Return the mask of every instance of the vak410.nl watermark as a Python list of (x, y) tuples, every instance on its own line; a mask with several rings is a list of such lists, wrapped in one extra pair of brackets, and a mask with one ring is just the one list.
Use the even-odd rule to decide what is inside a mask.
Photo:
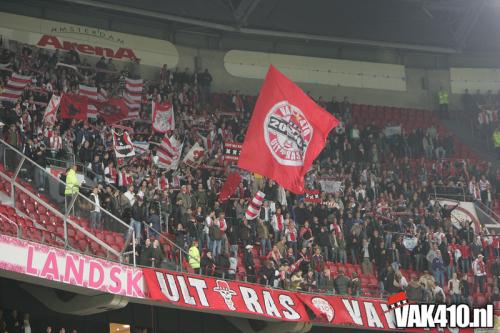
[(399, 328), (494, 328), (494, 323), (495, 317), (493, 304), (489, 304), (482, 308), (473, 308), (466, 304), (454, 304), (450, 305), (444, 304), (431, 304), (411, 303), (407, 301), (406, 293), (402, 292), (393, 295), (388, 298), (389, 311), (393, 311), (395, 324)]

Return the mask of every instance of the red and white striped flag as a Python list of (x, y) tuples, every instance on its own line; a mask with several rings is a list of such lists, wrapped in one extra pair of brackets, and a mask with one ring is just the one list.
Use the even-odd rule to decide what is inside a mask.
[(89, 102), (88, 107), (88, 111), (87, 116), (90, 118), (96, 118), (98, 113), (97, 108), (95, 104), (98, 100), (98, 92), (96, 87), (92, 87), (81, 84), (79, 84), (79, 95), (88, 97)]
[(101, 102), (104, 102), (108, 100), (108, 94), (106, 90), (102, 88), (100, 88), (100, 89), (97, 96), (97, 100)]
[(144, 83), (142, 79), (134, 79), (126, 78), (125, 87), (125, 92), (124, 96), (126, 104), (130, 110), (129, 113), (128, 118), (138, 118), (141, 105), (142, 94)]
[(61, 96), (56, 96), (58, 95), (53, 94), (45, 110), (45, 112), (43, 118), (43, 123), (52, 126), (55, 124), (57, 113), (61, 100)]
[(183, 147), (183, 143), (177, 141), (173, 136), (169, 138), (164, 136), (157, 150), (157, 154), (158, 161), (157, 163), (160, 168), (164, 168), (170, 170), (176, 170), (178, 167)]
[(14, 72), (11, 77), (10, 77), (4, 90), (0, 95), (0, 100), (4, 100), (12, 102), (16, 102), (22, 94), (27, 85), (32, 82), (31, 76), (27, 76), (18, 74)]
[(256, 218), (258, 216), (265, 197), (265, 193), (258, 191), (255, 195), (251, 202), (250, 202), (248, 207), (245, 213), (245, 216), (247, 220), (252, 220)]

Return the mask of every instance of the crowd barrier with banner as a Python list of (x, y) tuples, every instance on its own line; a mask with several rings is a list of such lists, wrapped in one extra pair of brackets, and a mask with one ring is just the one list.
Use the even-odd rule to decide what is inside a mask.
[[(105, 260), (0, 234), (0, 253), (7, 254), (0, 257), (0, 276), (4, 272), (17, 273), (83, 288), (88, 288), (112, 294), (127, 296), (132, 303), (136, 299), (141, 299), (141, 303), (149, 301), (157, 305), (163, 303), (168, 306), (191, 310), (216, 312), (222, 314), (244, 316), (264, 320), (273, 320), (297, 322), (311, 322), (316, 325), (326, 326), (361, 327), (367, 329), (418, 332), (423, 330), (397, 329), (394, 323), (394, 319), (385, 300), (299, 293), (269, 288), (265, 286), (235, 281), (230, 281), (204, 276), (150, 268), (136, 268)], [(439, 330), (440, 332), (461, 333), (473, 332), (471, 329), (457, 329)], [(438, 332), (439, 329), (429, 329), (428, 332)]]

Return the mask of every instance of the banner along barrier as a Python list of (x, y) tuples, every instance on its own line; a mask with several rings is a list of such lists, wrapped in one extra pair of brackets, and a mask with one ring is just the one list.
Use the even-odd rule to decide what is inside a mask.
[(397, 328), (395, 322), (394, 315), (389, 306), (385, 300), (367, 299), (344, 296), (331, 296), (307, 294), (299, 294), (300, 299), (314, 314), (312, 321), (325, 326), (340, 326), (370, 329), (387, 331), (410, 332), (424, 332), (463, 333), (472, 333), (475, 331), (470, 328), (443, 328), (445, 329), (435, 328), (423, 329)]
[[(236, 314), (252, 316), (257, 319), (269, 319), (296, 322), (311, 322), (315, 325), (334, 327), (348, 327), (400, 332), (422, 332), (424, 329), (404, 329), (396, 328), (394, 317), (386, 300), (382, 300), (344, 296), (329, 296), (322, 294), (307, 294), (269, 288), (261, 285), (235, 281), (230, 281), (204, 276), (150, 268), (136, 268), (105, 260), (0, 234), (0, 253), (9, 254), (0, 256), (0, 270), (15, 272), (29, 276), (101, 291), (107, 293), (126, 296), (132, 298), (162, 302), (185, 310), (213, 311), (232, 315)], [(426, 332), (463, 333), (472, 333), (474, 329), (466, 328), (441, 329), (431, 328)]]
[(180, 273), (169, 271), (144, 268), (143, 271), (149, 297), (154, 300), (166, 302), (183, 307), (195, 308), (201, 310), (206, 310), (255, 315), (285, 321), (309, 321), (309, 316), (303, 304), (296, 294), (287, 291), (268, 288), (263, 286), (233, 281), (221, 280), (214, 278)]
[(69, 251), (23, 240), (8, 236), (0, 235), (0, 255), (0, 269), (76, 286), (93, 289), (112, 294), (127, 296), (137, 298), (145, 298), (144, 283), (141, 269)]

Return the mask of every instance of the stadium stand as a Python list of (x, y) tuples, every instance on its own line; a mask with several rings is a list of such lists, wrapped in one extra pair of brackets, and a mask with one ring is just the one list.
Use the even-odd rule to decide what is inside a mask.
[[(110, 60), (102, 59), (93, 67), (76, 52), (54, 52), (11, 42), (8, 49), (2, 48), (0, 94), (9, 90), (9, 78), (15, 73), (31, 77), (31, 81), (16, 102), (3, 101), (2, 107), (3, 137), (0, 172), (8, 177), (16, 176), (14, 193), (8, 178), (0, 178), (0, 191), (15, 202), (0, 205), (0, 232), (49, 245), (68, 248), (107, 259), (149, 266), (182, 268), (194, 273), (187, 252), (196, 239), (202, 253), (202, 274), (232, 277), (286, 289), (377, 297), (409, 288), (421, 288), (419, 300), (427, 302), (456, 299), (482, 305), (497, 285), (500, 264), (495, 262), (500, 250), (498, 239), (470, 221), (453, 226), (450, 215), (453, 207), (439, 205), (433, 196), (439, 187), (462, 191), (464, 198), (480, 201), (488, 207), (494, 206), (499, 181), (492, 167), (484, 163), (449, 131), (431, 111), (380, 106), (351, 104), (346, 98), (341, 102), (317, 101), (342, 122), (328, 138), (327, 146), (307, 177), (308, 190), (318, 190), (326, 186), (338, 186), (333, 194), (322, 191), (317, 203), (304, 203), (304, 197), (287, 193), (283, 199), (276, 183), (242, 172), (243, 183), (227, 203), (218, 203), (217, 196), (233, 163), (224, 158), (224, 142), (242, 142), (256, 96), (241, 96), (238, 92), (210, 93), (211, 75), (208, 71), (197, 72), (160, 69), (157, 81), (146, 81), (141, 100), (142, 108), (138, 119), (123, 121), (121, 126), (129, 130), (132, 142), (147, 143), (147, 152), (125, 160), (114, 158), (112, 128), (100, 118), (79, 121), (58, 117), (54, 124), (43, 123), (43, 111), (53, 94), (68, 93), (82, 94), (82, 85), (95, 88), (101, 96), (124, 96), (128, 77), (141, 78), (133, 61), (120, 70)], [(172, 103), (176, 114), (176, 129), (172, 135), (184, 144), (184, 153), (197, 143), (206, 149), (205, 163), (194, 169), (182, 164), (177, 171), (166, 171), (158, 168), (156, 155), (162, 136), (152, 132), (150, 110), (152, 101)], [(50, 174), (40, 171), (33, 163), (56, 170), (58, 161), (64, 162), (64, 169), (75, 163), (86, 181), (72, 211), (65, 209), (64, 197), (53, 189), (63, 186)], [(258, 220), (246, 221), (244, 214), (249, 201), (259, 188), (267, 195)], [(136, 224), (138, 254), (131, 254), (129, 226)], [(459, 273), (459, 297), (452, 292), (452, 273)], [(64, 218), (55, 211), (63, 211), (73, 222), (65, 227)], [(481, 255), (488, 273), (486, 280), (481, 273)], [(99, 199), (97, 203), (89, 194), (95, 187)], [(447, 297), (440, 298), (443, 289)]]

